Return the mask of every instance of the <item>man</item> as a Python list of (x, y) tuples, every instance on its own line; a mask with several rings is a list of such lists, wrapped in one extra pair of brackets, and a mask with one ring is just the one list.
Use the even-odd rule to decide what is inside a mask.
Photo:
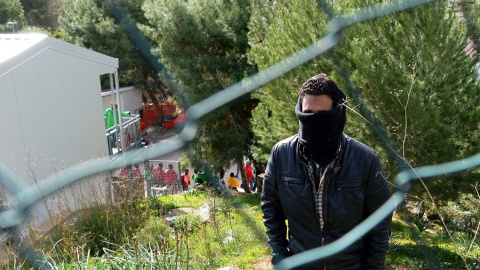
[(190, 170), (186, 169), (184, 170), (184, 174), (181, 175), (181, 179), (182, 189), (184, 191), (188, 191), (188, 188), (190, 184), (190, 178), (189, 171)]
[[(107, 130), (111, 128), (115, 125), (113, 109), (113, 104), (111, 104), (111, 108), (106, 109), (104, 112), (104, 117), (106, 117), (106, 128)], [(108, 143), (110, 148), (119, 148), (119, 143), (117, 140), (117, 132), (112, 132), (112, 130), (108, 131), (113, 133), (109, 136)], [(115, 104), (116, 110), (116, 114), (117, 118), (116, 119), (116, 123), (119, 124), (119, 115), (118, 106), (119, 105)], [(121, 113), (122, 117), (130, 115), (130, 111), (126, 111)]]
[(167, 169), (165, 170), (165, 174), (164, 179), (165, 185), (169, 186), (170, 185), (174, 183), (178, 179), (178, 175), (173, 168), (173, 165), (171, 164), (169, 164)]
[[(253, 184), (252, 191), (255, 191), (259, 182), (259, 175), (264, 173), (264, 166), (261, 164), (257, 162), (254, 162), (254, 179)], [(256, 192), (259, 193), (261, 192), (261, 189), (260, 189)]]
[(162, 163), (158, 163), (158, 165), (153, 169), (153, 173), (155, 181), (155, 186), (157, 187), (161, 185), (162, 186), (166, 185), (164, 183), (164, 181), (165, 173), (163, 169), (163, 165)]
[(134, 164), (134, 167), (132, 169), (132, 177), (135, 178), (141, 178), (142, 176), (142, 174), (139, 168), (139, 165), (138, 164)]
[(246, 159), (245, 164), (245, 168), (246, 176), (248, 180), (249, 186), (251, 191), (253, 192), (253, 181), (254, 175), (252, 169), (251, 163), (249, 159)]
[[(388, 185), (385, 178), (382, 166), (375, 151), (342, 133), (346, 122), (346, 97), (333, 80), (323, 74), (319, 74), (306, 81), (300, 89), (298, 102), (295, 109), (300, 125), (298, 134), (279, 142), (273, 147), (266, 170), (261, 201), (264, 222), (272, 251), (274, 264), (285, 257), (334, 242), (355, 227), (381, 206), (390, 196)], [(391, 227), (391, 216), (381, 222), (365, 236), (361, 237), (348, 248), (328, 258), (306, 265), (304, 269), (383, 269)], [(286, 224), (284, 220), (288, 220), (288, 239)]]
[[(115, 125), (114, 121), (113, 104), (111, 104), (111, 108), (109, 108), (104, 111), (104, 115), (107, 119), (107, 130)], [(116, 110), (116, 119), (117, 125), (119, 122), (119, 115), (118, 106), (119, 105), (115, 104)], [(122, 117), (130, 115), (130, 112), (128, 111), (124, 111), (126, 112), (121, 112)]]

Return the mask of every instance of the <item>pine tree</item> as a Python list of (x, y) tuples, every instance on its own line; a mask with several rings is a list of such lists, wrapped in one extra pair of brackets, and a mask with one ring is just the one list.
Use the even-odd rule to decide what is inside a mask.
[[(260, 89), (256, 97), (261, 101), (253, 113), (253, 129), (258, 145), (255, 149), (255, 154), (263, 159), (269, 158), (265, 152), (276, 142), (296, 133), (298, 128), (297, 121), (293, 110), (301, 83), (313, 75), (322, 72), (332, 77), (347, 94), (349, 108), (356, 109), (353, 100), (361, 100), (383, 126), (401, 157), (414, 167), (450, 161), (478, 152), (478, 88), (474, 66), (476, 59), (463, 52), (466, 45), (465, 29), (446, 2), (441, 1), (348, 27), (344, 32), (344, 40), (331, 51), (294, 70)], [(316, 41), (325, 35), (325, 24), (332, 16), (345, 14), (380, 1), (327, 1), (328, 9), (312, 1), (267, 1), (257, 0), (251, 16), (249, 40), (252, 47), (249, 53), (249, 60), (261, 70), (273, 64)], [(369, 123), (348, 110), (346, 133), (374, 148), (379, 154), (387, 171), (387, 175), (394, 176), (399, 170), (393, 166), (394, 157), (386, 158), (387, 149), (380, 144)], [(427, 183), (435, 198), (442, 201), (455, 200), (457, 194), (469, 186), (475, 175), (470, 175), (445, 179), (441, 177)], [(424, 189), (416, 184), (413, 193), (420, 196), (425, 195)], [(362, 95), (357, 96), (357, 89)], [(325, 11), (334, 12), (328, 15)]]
[[(146, 2), (144, 6), (145, 14), (153, 27), (144, 29), (151, 37), (156, 38), (158, 46), (157, 52), (162, 62), (166, 65), (178, 84), (182, 86), (192, 103), (198, 102), (223, 89), (239, 81), (246, 75), (253, 73), (254, 68), (248, 64), (245, 54), (248, 48), (247, 35), (247, 25), (250, 15), (248, 2), (239, 0), (205, 0), (193, 1), (171, 0), (151, 0)], [(202, 118), (198, 134), (191, 144), (189, 149), (185, 155), (191, 164), (200, 166), (199, 162), (211, 165), (213, 170), (218, 172), (222, 168), (229, 167), (232, 160), (242, 168), (241, 172), (244, 189), (249, 192), (243, 165), (243, 156), (247, 155), (252, 136), (250, 126), (251, 111), (255, 105), (255, 101), (248, 94)]]
[[(0, 3), (0, 33), (12, 33), (14, 28), (16, 32), (20, 31), (24, 27), (26, 26), (26, 20), (25, 20), (23, 7), (20, 0), (2, 0)], [(8, 24), (8, 22), (13, 22), (14, 24), (13, 26)]]
[[(452, 161), (478, 152), (478, 98), (479, 90), (475, 80), (475, 59), (464, 52), (467, 42), (466, 32), (445, 0), (354, 26), (345, 32), (345, 45), (336, 51), (351, 63), (351, 80), (362, 90), (363, 98), (387, 131), (399, 150), (399, 155), (414, 167)], [(468, 186), (468, 177), (450, 178), (439, 177), (438, 181), (428, 180), (426, 184), (439, 202), (457, 198), (457, 194)], [(423, 187), (418, 183), (414, 188), (413, 192), (420, 196), (425, 195)]]
[[(63, 31), (62, 38), (66, 41), (110, 56), (119, 58), (119, 77), (121, 85), (129, 85), (133, 84), (147, 93), (152, 101), (157, 101), (155, 94), (162, 90), (162, 86), (156, 73), (146, 62), (138, 49), (132, 43), (122, 27), (118, 25), (108, 11), (105, 1), (95, 0), (70, 0), (62, 2), (64, 6), (60, 17), (59, 22)], [(131, 19), (140, 24), (146, 23), (146, 20), (141, 9), (141, 0), (129, 1), (116, 1), (129, 12)]]
[(59, 28), (58, 19), (59, 10), (61, 6), (60, 0), (21, 0), (25, 12), (25, 16), (28, 22), (28, 25), (31, 26), (40, 27), (46, 30), (49, 29), (52, 34), (53, 32)]
[[(318, 41), (326, 35), (326, 24), (329, 19), (328, 15), (316, 0), (282, 1), (257, 0), (252, 8), (252, 15), (249, 25), (249, 42), (251, 46), (248, 56), (251, 63), (256, 65), (262, 70), (276, 63), (310, 45)], [(293, 110), (298, 100), (298, 92), (302, 84), (311, 77), (320, 73), (325, 73), (337, 81), (342, 81), (341, 76), (337, 74), (331, 54), (324, 54), (293, 70), (259, 89), (255, 95), (259, 100), (259, 104), (253, 113), (252, 127), (257, 143), (254, 148), (254, 158), (266, 163), (272, 148), (276, 142), (298, 133), (298, 120)], [(368, 140), (371, 136), (365, 122), (360, 120), (359, 116), (348, 111), (347, 116), (348, 120), (346, 128), (347, 133), (362, 141)], [(355, 105), (349, 102), (350, 108)], [(349, 97), (349, 93), (344, 91)]]

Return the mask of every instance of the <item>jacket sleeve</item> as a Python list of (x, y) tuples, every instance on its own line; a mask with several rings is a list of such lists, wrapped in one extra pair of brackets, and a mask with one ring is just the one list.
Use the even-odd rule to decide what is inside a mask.
[(279, 197), (277, 181), (278, 182), (277, 176), (276, 159), (276, 147), (273, 147), (266, 170), (261, 198), (261, 206), (263, 213), (263, 221), (266, 228), (266, 233), (269, 239), (268, 242), (272, 249), (272, 263), (275, 264), (282, 259), (289, 255), (288, 246), (288, 242), (286, 237), (287, 229), (285, 222), (286, 218), (283, 212), (282, 204)]
[[(392, 226), (392, 214), (383, 220), (368, 233), (365, 237), (364, 245), (365, 257), (365, 269), (384, 269), (385, 257), (389, 247), (389, 242), (388, 244)], [(365, 205), (366, 215), (368, 216), (374, 212), (386, 202), (390, 197), (390, 192), (383, 168), (376, 154), (375, 155), (367, 181)]]

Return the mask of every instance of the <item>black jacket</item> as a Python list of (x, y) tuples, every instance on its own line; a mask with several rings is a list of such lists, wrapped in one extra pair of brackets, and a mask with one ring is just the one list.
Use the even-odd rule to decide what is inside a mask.
[[(272, 150), (266, 170), (261, 201), (264, 222), (272, 251), (274, 264), (284, 257), (317, 247), (322, 245), (322, 234), (319, 220), (317, 219), (313, 188), (309, 180), (306, 166), (297, 153), (298, 136), (295, 135), (276, 144)], [(342, 150), (332, 170), (327, 174), (325, 183), (327, 190), (322, 207), (326, 222), (323, 234), (325, 244), (330, 243), (343, 236), (377, 209), (391, 197), (383, 169), (375, 151), (363, 144), (345, 135), (342, 139)], [(390, 215), (366, 235), (345, 250), (326, 259), (304, 267), (308, 269), (345, 269), (383, 269), (392, 224)], [(287, 236), (287, 227), (284, 220), (288, 220), (288, 240)]]

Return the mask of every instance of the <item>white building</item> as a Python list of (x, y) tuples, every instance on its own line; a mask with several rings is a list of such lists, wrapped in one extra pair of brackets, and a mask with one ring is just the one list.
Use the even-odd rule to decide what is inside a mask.
[[(0, 108), (2, 115), (0, 122), (3, 131), (0, 136), (0, 162), (12, 171), (28, 185), (32, 185), (57, 171), (86, 160), (108, 155), (101, 91), (100, 74), (112, 74), (115, 82), (119, 60), (111, 57), (40, 34), (16, 34), (14, 35), (0, 35)], [(48, 219), (43, 205), (37, 212), (36, 221), (41, 223)], [(49, 200), (47, 204), (55, 208), (55, 202)]]

